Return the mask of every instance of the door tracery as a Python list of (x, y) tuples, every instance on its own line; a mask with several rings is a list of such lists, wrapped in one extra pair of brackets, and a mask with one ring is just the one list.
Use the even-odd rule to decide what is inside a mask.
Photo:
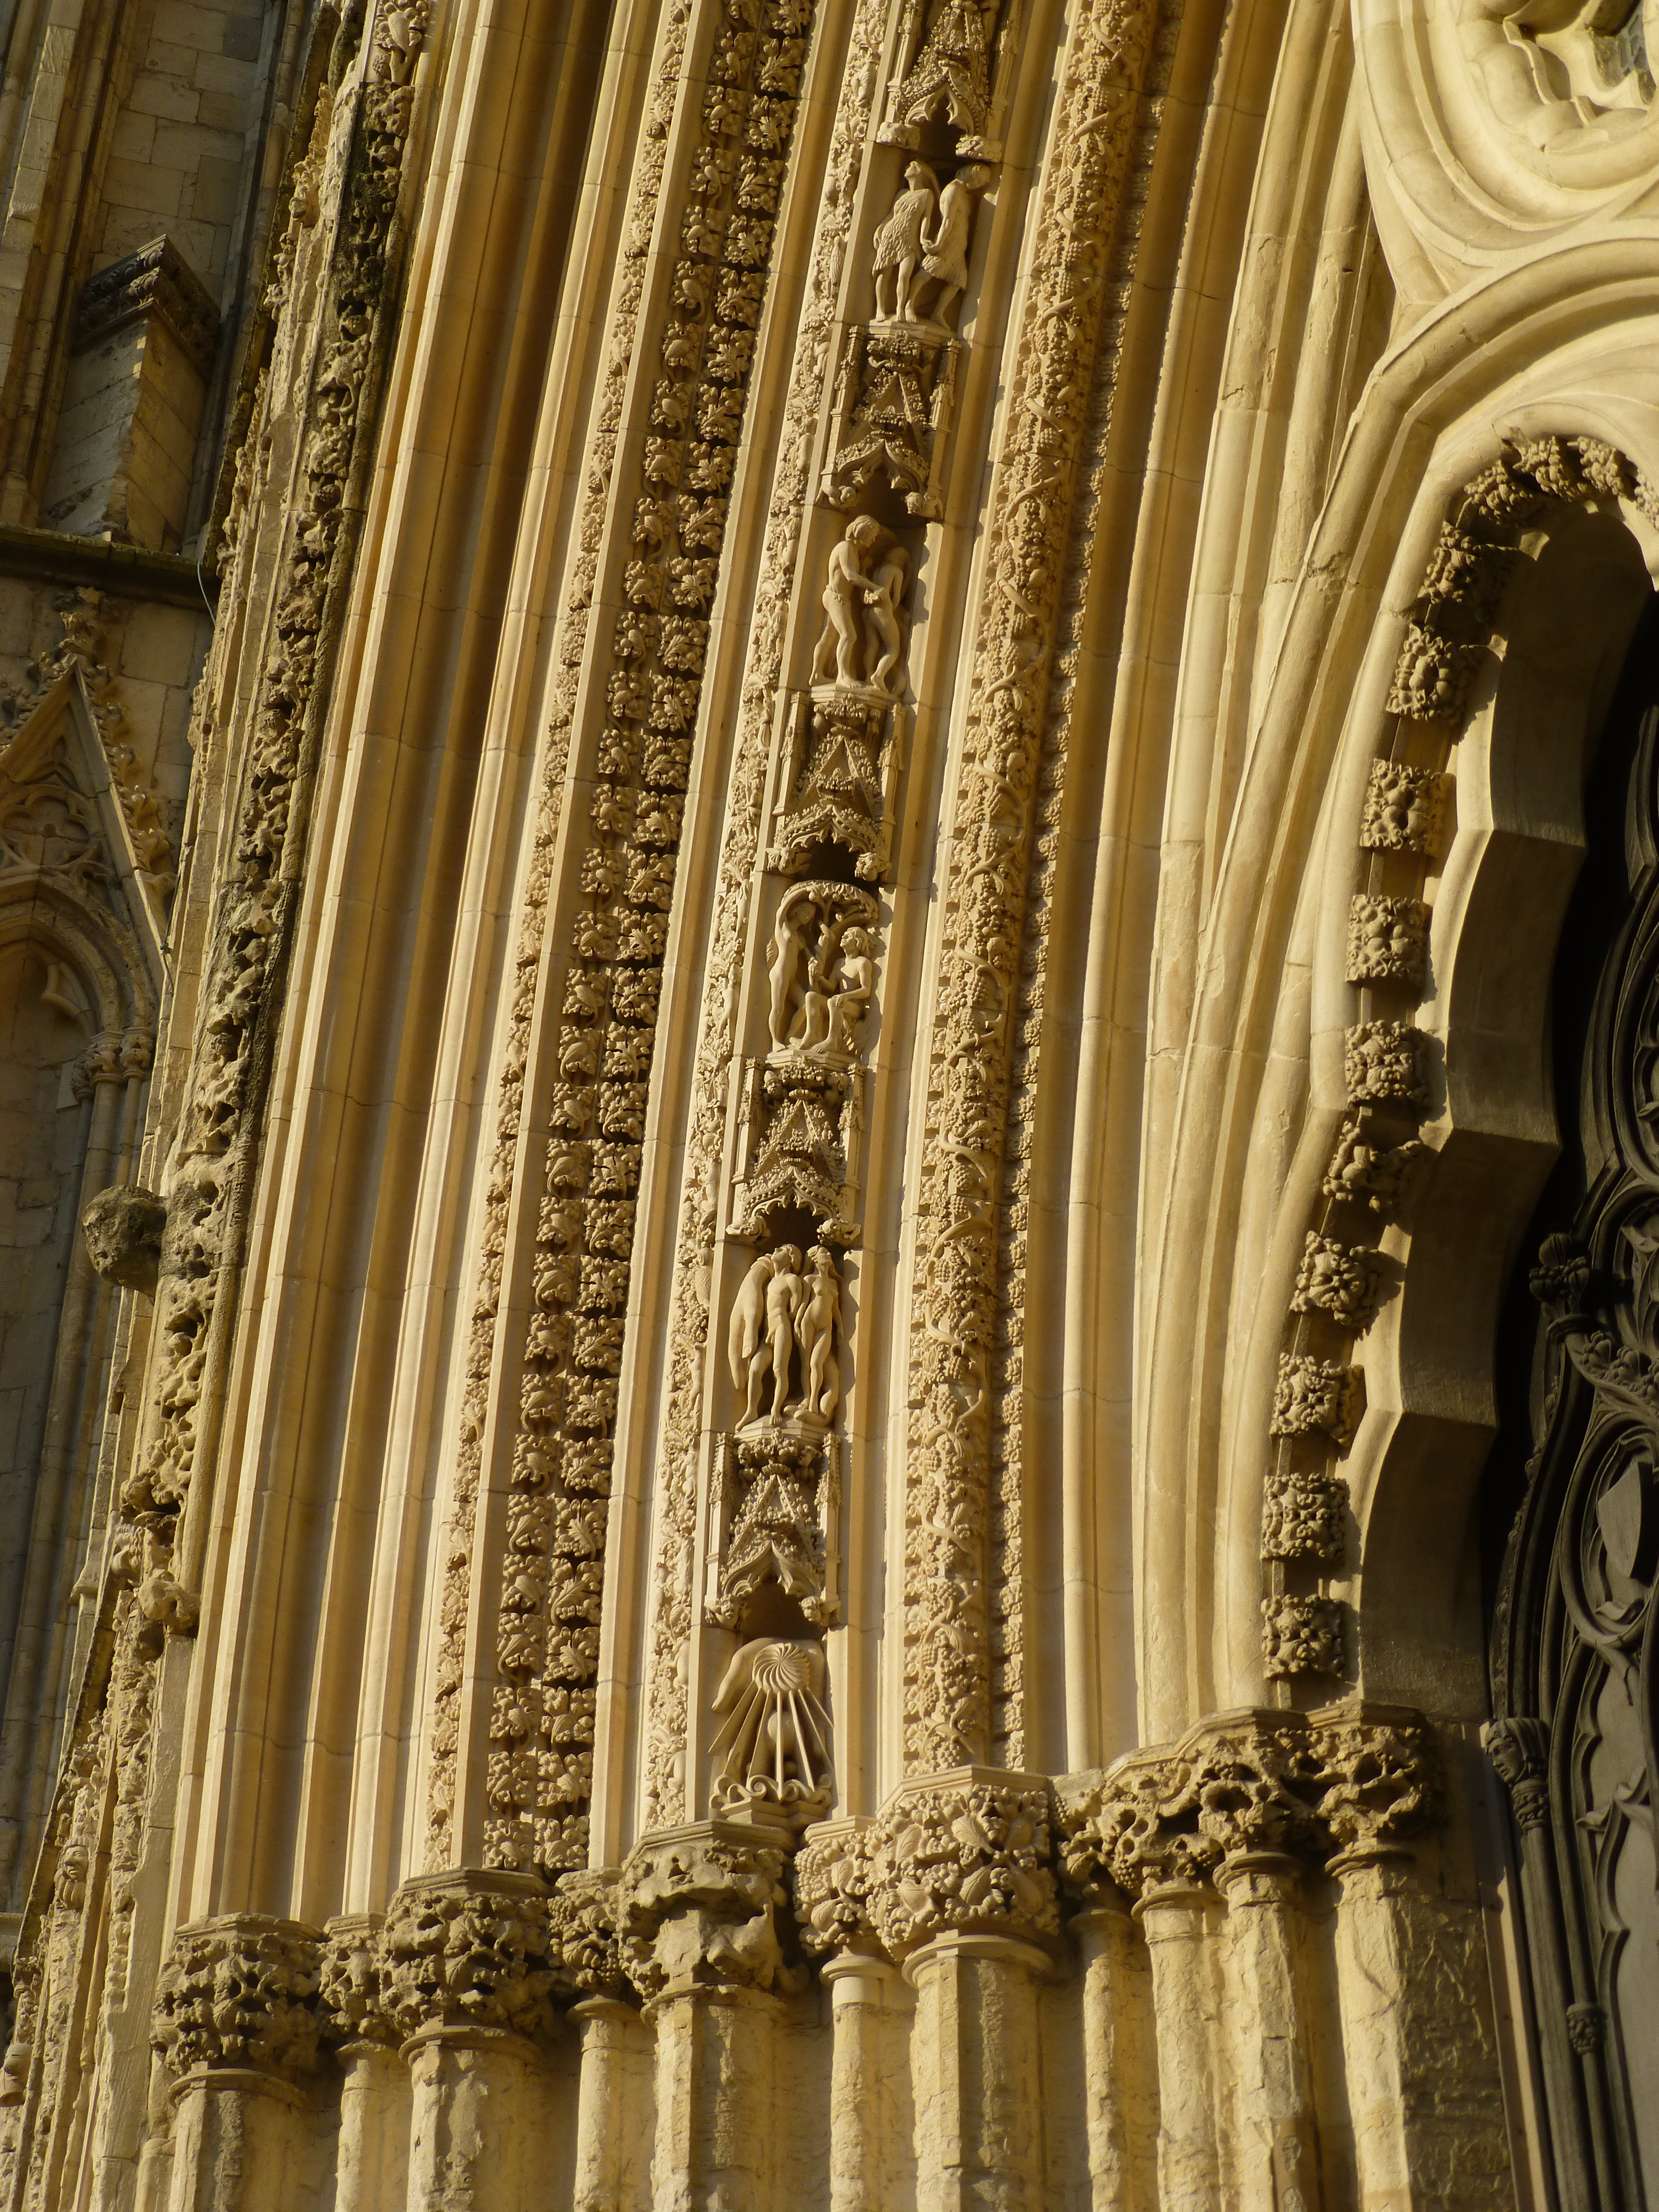
[(1514, 1503), (1493, 1604), (1492, 1759), (1510, 1790), (1519, 1836), (1522, 1912), (1553, 2166), (1561, 2206), (1644, 2207), (1659, 2197), (1659, 1850), (1656, 1850), (1656, 1628), (1659, 1572), (1659, 627), (1650, 618), (1638, 637), (1589, 791), (1590, 851), (1558, 957), (1553, 994), (1557, 1101), (1565, 1146), (1526, 1248), (1530, 1320), (1512, 1308), (1509, 1369), (1512, 1403), (1491, 1476), (1499, 1517)]

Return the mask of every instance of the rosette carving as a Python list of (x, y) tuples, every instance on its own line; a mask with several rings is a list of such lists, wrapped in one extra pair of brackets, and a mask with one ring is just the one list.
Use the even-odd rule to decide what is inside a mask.
[(548, 2028), (556, 1981), (547, 1893), (531, 1877), (459, 1870), (410, 1881), (393, 1898), (382, 1936), (386, 2014), (401, 2039), (440, 2027), (501, 2029), (531, 2036)]
[(297, 1923), (258, 1915), (229, 1915), (182, 1926), (176, 1932), (158, 1981), (151, 2030), (151, 2043), (174, 2076), (210, 2069), (251, 2069), (284, 2081), (311, 2072), (316, 2064), (319, 2028), (318, 2008), (319, 1940), (315, 1932)]

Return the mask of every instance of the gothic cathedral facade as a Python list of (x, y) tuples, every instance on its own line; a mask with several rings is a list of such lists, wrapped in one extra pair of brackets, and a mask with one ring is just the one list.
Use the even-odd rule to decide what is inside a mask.
[(0, 39), (0, 2212), (1659, 2212), (1659, 0), (6, 0)]

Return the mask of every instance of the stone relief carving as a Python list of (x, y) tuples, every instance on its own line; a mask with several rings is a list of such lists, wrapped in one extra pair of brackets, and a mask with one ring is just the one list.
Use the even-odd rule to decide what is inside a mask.
[(1060, 1932), (1057, 1893), (1052, 1867), (1050, 1784), (1038, 1778), (966, 1768), (899, 1790), (868, 1833), (872, 1875), (868, 1901), (871, 1922), (890, 1956), (898, 1957), (945, 1930), (1000, 1934), (1037, 1944), (1052, 1941)]
[(1346, 1664), (1342, 1609), (1339, 1602), (1326, 1596), (1288, 1595), (1265, 1597), (1261, 1601), (1264, 1668), (1269, 1679), (1282, 1679), (1305, 1674), (1341, 1674)]
[(503, 2029), (531, 2037), (550, 2027), (557, 1962), (552, 1944), (546, 1892), (534, 1879), (465, 1870), (406, 1882), (392, 1900), (380, 1938), (384, 2008), (400, 2039), (441, 2026)]
[(1377, 1261), (1367, 1248), (1354, 1248), (1310, 1231), (1291, 1300), (1292, 1310), (1301, 1313), (1323, 1312), (1346, 1331), (1362, 1334), (1375, 1315), (1378, 1294)]
[(744, 1395), (740, 1431), (765, 1421), (810, 1429), (828, 1427), (840, 1398), (840, 1371), (834, 1346), (839, 1324), (840, 1281), (830, 1251), (815, 1245), (803, 1261), (799, 1248), (786, 1245), (757, 1258), (750, 1267), (734, 1301), (727, 1343), (733, 1387)]
[[(125, 609), (93, 587), (81, 587), (65, 593), (55, 603), (63, 633), (60, 643), (30, 663), (23, 686), (0, 686), (0, 740), (20, 726), (64, 676), (76, 676), (107, 761), (112, 785), (125, 818), (139, 879), (163, 909), (174, 887), (175, 868), (164, 799), (136, 751), (118, 683), (106, 663), (107, 630), (118, 625)], [(5, 866), (7, 808), (0, 797), (0, 868)], [(96, 819), (89, 809), (83, 818), (89, 828)], [(36, 864), (62, 866), (62, 860)]]
[(1060, 1856), (1068, 1888), (1086, 1897), (1107, 1882), (1139, 1899), (1164, 1887), (1189, 1888), (1209, 1884), (1231, 1857), (1266, 1851), (1321, 1863), (1347, 1851), (1401, 1848), (1444, 1820), (1438, 1753), (1431, 1729), (1418, 1717), (1390, 1709), (1382, 1719), (1356, 1702), (1307, 1713), (1259, 1711), (1205, 1720), (1174, 1748), (1133, 1753), (1107, 1771), (1066, 1778), (1058, 1785)]
[(179, 1928), (157, 1983), (152, 2030), (153, 2045), (174, 2076), (204, 2068), (249, 2068), (287, 2080), (313, 2071), (318, 2056), (319, 1938), (299, 1923), (259, 1916), (227, 1916)]
[[(854, 855), (854, 872), (860, 884), (879, 881), (887, 871), (892, 831), (891, 811), (909, 730), (908, 708), (857, 684), (843, 690), (822, 687), (793, 701), (778, 763), (765, 867), (771, 872), (795, 877), (811, 866), (815, 853), (824, 844), (842, 845)], [(862, 665), (862, 647), (853, 665)]]
[(1346, 1031), (1344, 1065), (1349, 1097), (1355, 1104), (1382, 1103), (1421, 1104), (1426, 1100), (1427, 1088), (1423, 1066), (1424, 1036), (1411, 1024), (1392, 1019), (1357, 1023)]
[(319, 1960), (318, 2008), (322, 2040), (337, 2048), (366, 2044), (396, 2045), (401, 2039), (390, 2008), (391, 1984), (383, 1938), (384, 1917), (375, 1914), (341, 1915), (325, 1923)]
[(166, 1214), (165, 1202), (155, 1194), (138, 1186), (112, 1186), (96, 1194), (83, 1210), (81, 1224), (89, 1261), (96, 1271), (107, 1279), (151, 1297), (155, 1293)]
[(790, 1960), (793, 1926), (784, 1881), (787, 1837), (722, 1820), (653, 1836), (635, 1849), (622, 1870), (618, 1916), (622, 1954), (629, 1978), (649, 2002), (696, 1990), (748, 1989), (785, 1993), (801, 1986), (802, 1972)]
[(943, 514), (945, 462), (954, 412), (962, 349), (948, 331), (896, 317), (888, 324), (852, 325), (843, 335), (832, 406), (832, 441), (822, 481), (823, 495), (834, 506), (849, 509), (873, 491), (885, 489), (902, 497), (908, 513), (921, 520), (939, 520)]
[(710, 1491), (709, 1587), (704, 1616), (711, 1624), (741, 1630), (751, 1603), (769, 1583), (798, 1604), (806, 1622), (823, 1628), (839, 1620), (839, 1545), (842, 1451), (840, 1440), (789, 1424), (775, 1428), (765, 1423), (749, 1433), (720, 1440)]
[(650, 408), (618, 615), (589, 636), (598, 549), (610, 503), (624, 384), (636, 349), (642, 272), (656, 223), (668, 125), (680, 94), (684, 18), (665, 27), (614, 305), (611, 356), (573, 586), (556, 649), (567, 675), (556, 703), (537, 836), (538, 863), (501, 1092), (490, 1220), (474, 1319), (465, 1420), (469, 1432), (453, 1512), (428, 1825), (434, 1863), (447, 1851), (482, 1422), (494, 1366), (499, 1284), (559, 791), (580, 671), (598, 653), (609, 668), (581, 879), (585, 899), (567, 972), (535, 1261), (535, 1314), (526, 1341), (492, 1715), (486, 1856), (496, 1866), (574, 1867), (585, 1860), (607, 1496), (645, 1113), (684, 805), (727, 505), (811, 20), (808, 0), (740, 0), (715, 34), (707, 87), (688, 94), (698, 118)]
[(1261, 1547), (1264, 1559), (1313, 1560), (1328, 1565), (1340, 1565), (1346, 1549), (1346, 1483), (1322, 1471), (1289, 1470), (1268, 1474), (1264, 1500)]
[(992, 102), (990, 58), (998, 13), (996, 0), (981, 7), (973, 0), (937, 0), (922, 33), (922, 6), (912, 4), (901, 40), (901, 52), (908, 54), (890, 92), (880, 133), (884, 142), (908, 148), (919, 145), (926, 125), (942, 122), (957, 133), (958, 150), (994, 159), (1000, 149), (985, 140)]
[(1358, 1371), (1341, 1364), (1295, 1354), (1280, 1354), (1270, 1432), (1279, 1437), (1322, 1431), (1341, 1449), (1350, 1443), (1357, 1426), (1363, 1390)]
[(1428, 854), (1435, 851), (1443, 825), (1448, 779), (1437, 772), (1379, 757), (1371, 762), (1358, 841), (1363, 850)]
[(1331, 1200), (1347, 1200), (1385, 1218), (1392, 1218), (1402, 1199), (1409, 1170), (1418, 1160), (1426, 1158), (1426, 1148), (1416, 1139), (1389, 1143), (1371, 1108), (1361, 1105), (1346, 1118), (1322, 1185), (1322, 1194)]
[(769, 1026), (774, 1061), (787, 1063), (798, 1058), (830, 1065), (851, 1065), (858, 1057), (862, 1024), (874, 996), (875, 973), (871, 931), (878, 915), (875, 899), (851, 886), (833, 883), (798, 883), (787, 889), (780, 902), (769, 964)]
[(1423, 982), (1428, 942), (1428, 909), (1419, 898), (1356, 894), (1351, 903), (1348, 939), (1347, 977), (1351, 982), (1380, 982), (1419, 986)]
[[(999, 1236), (1024, 933), (1033, 879), (1032, 840), (1061, 588), (1102, 327), (1096, 300), (1130, 158), (1154, 16), (1146, 5), (1099, 5), (1079, 20), (1057, 94), (1049, 170), (1031, 222), (1036, 245), (1027, 315), (1010, 374), (1007, 423), (986, 532), (986, 589), (973, 666), (956, 811), (950, 823), (937, 1026), (931, 1048), (908, 1380), (910, 1480), (904, 1551), (906, 1761), (915, 1768), (945, 1768), (985, 1755), (993, 1729), (992, 1606), (1000, 1604), (1004, 1706), (1018, 1707), (1020, 1537), (1018, 1470), (993, 1497), (994, 1346), (999, 1339)], [(943, 97), (949, 32), (941, 15), (890, 110), (890, 125), (908, 131)], [(957, 98), (959, 115), (979, 113), (977, 89)], [(983, 22), (960, 27), (983, 52)]]
[[(1622, 455), (1595, 439), (1517, 439), (1461, 492), (1451, 517), (1442, 525), (1407, 623), (1385, 710), (1398, 720), (1388, 754), (1370, 761), (1358, 829), (1360, 849), (1376, 854), (1368, 887), (1351, 900), (1346, 973), (1352, 983), (1415, 993), (1424, 989), (1431, 911), (1421, 895), (1400, 888), (1401, 861), (1415, 861), (1421, 889), (1443, 835), (1451, 778), (1424, 754), (1437, 743), (1444, 747), (1467, 713), (1471, 687), (1488, 653), (1521, 529), (1554, 502), (1625, 500), (1654, 512), (1659, 501)], [(1346, 1449), (1352, 1429), (1321, 1421), (1311, 1412), (1324, 1353), (1319, 1330), (1362, 1335), (1374, 1316), (1382, 1279), (1380, 1258), (1353, 1238), (1362, 1226), (1375, 1234), (1401, 1208), (1413, 1168), (1430, 1155), (1414, 1127), (1430, 1104), (1428, 1038), (1408, 1020), (1392, 1016), (1361, 1020), (1346, 1031), (1343, 1071), (1351, 1106), (1320, 1188), (1326, 1212), (1308, 1233), (1291, 1301), (1292, 1345), (1282, 1357), (1271, 1428), (1279, 1449), (1266, 1482), (1263, 1508), (1263, 1655), (1269, 1677), (1340, 1670), (1344, 1651), (1341, 1608), (1322, 1590), (1323, 1572), (1343, 1563), (1346, 1488), (1328, 1468), (1305, 1463), (1316, 1429), (1325, 1429), (1333, 1451)]]
[(1482, 1729), (1482, 1741), (1494, 1768), (1507, 1790), (1518, 1826), (1524, 1831), (1547, 1826), (1549, 1819), (1548, 1727), (1535, 1718), (1510, 1717), (1489, 1723)]
[[(815, 250), (806, 282), (760, 571), (728, 799), (726, 836), (720, 866), (687, 1146), (688, 1176), (678, 1242), (660, 1464), (665, 1469), (658, 1542), (658, 1605), (652, 1631), (647, 1693), (647, 1816), (655, 1822), (680, 1818), (684, 1804), (685, 1678), (681, 1663), (700, 1601), (690, 1565), (702, 1508), (705, 1350), (711, 1320), (703, 1273), (720, 1231), (725, 1196), (721, 1188), (743, 980), (755, 956), (748, 936), (756, 867), (803, 873), (815, 842), (840, 842), (858, 854), (860, 881), (876, 880), (884, 862), (884, 794), (897, 770), (902, 709), (894, 708), (884, 754), (881, 722), (854, 698), (847, 744), (828, 716), (814, 737), (808, 699), (791, 701), (781, 757), (775, 757), (775, 702), (787, 680), (791, 592), (802, 544), (838, 300), (841, 257), (846, 252), (886, 22), (885, 0), (858, 0), (830, 144)], [(792, 832), (788, 812), (798, 797), (802, 806)]]
[(775, 1817), (796, 1829), (823, 1814), (830, 1802), (833, 1784), (830, 1722), (825, 1705), (827, 1670), (823, 1648), (815, 1640), (756, 1638), (735, 1653), (713, 1701), (721, 1723), (711, 1748), (714, 1808), (721, 1817)]
[(867, 692), (884, 701), (898, 696), (904, 685), (902, 616), (909, 555), (872, 515), (856, 515), (830, 552), (823, 599), (825, 623), (814, 652), (813, 684), (833, 685), (836, 690)]

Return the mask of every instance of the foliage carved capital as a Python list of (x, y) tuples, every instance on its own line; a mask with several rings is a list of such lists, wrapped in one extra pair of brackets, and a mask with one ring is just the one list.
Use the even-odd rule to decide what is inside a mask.
[(179, 1927), (159, 1978), (151, 2030), (152, 2045), (175, 2077), (209, 2069), (250, 2069), (283, 2081), (310, 2073), (316, 2064), (319, 2028), (318, 2008), (319, 1937), (301, 1923), (259, 1915), (227, 1915)]

